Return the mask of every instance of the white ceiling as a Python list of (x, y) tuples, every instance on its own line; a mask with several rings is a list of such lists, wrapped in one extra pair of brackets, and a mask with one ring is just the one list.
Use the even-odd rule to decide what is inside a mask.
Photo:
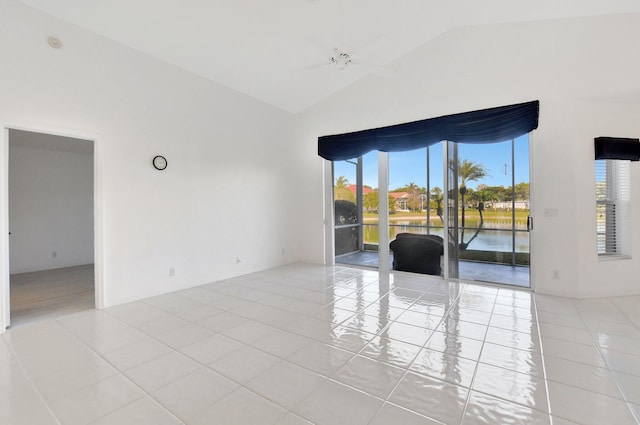
[[(293, 113), (300, 112), (352, 83), (373, 73), (379, 79), (376, 66), (385, 66), (450, 29), (463, 26), (640, 12), (640, 0), (468, 0), (440, 1), (428, 0), (83, 0), (20, 0), (26, 4), (91, 31)], [(345, 47), (362, 65), (341, 71), (326, 65), (334, 47)]]

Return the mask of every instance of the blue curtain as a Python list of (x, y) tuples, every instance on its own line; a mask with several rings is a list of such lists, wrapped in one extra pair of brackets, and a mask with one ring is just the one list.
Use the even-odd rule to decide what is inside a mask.
[(594, 138), (595, 152), (595, 160), (606, 159), (612, 159), (638, 161), (640, 160), (640, 139), (626, 138), (602, 137)]
[(538, 127), (539, 101), (524, 103), (444, 116), (385, 127), (349, 133), (319, 137), (318, 142), (318, 154), (323, 158), (334, 161), (350, 159), (361, 156), (371, 151), (396, 152), (413, 150), (429, 146), (444, 140), (466, 143), (492, 143), (510, 140), (534, 130)]

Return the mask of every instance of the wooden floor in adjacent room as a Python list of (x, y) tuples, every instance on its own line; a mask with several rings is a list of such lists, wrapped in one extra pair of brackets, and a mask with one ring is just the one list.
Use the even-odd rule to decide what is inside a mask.
[(11, 326), (15, 327), (38, 319), (50, 318), (94, 308), (95, 304), (94, 277), (94, 264), (34, 272), (16, 274), (10, 275), (11, 309)]

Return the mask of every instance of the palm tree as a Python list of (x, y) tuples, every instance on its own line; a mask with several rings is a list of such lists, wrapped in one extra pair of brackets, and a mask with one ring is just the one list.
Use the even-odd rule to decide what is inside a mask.
[(335, 187), (341, 189), (346, 188), (348, 183), (348, 179), (347, 178), (343, 176), (339, 176), (336, 180), (336, 182)]
[(464, 250), (475, 236), (467, 243), (464, 242), (465, 216), (465, 195), (467, 191), (466, 183), (472, 181), (477, 181), (489, 175), (483, 164), (479, 164), (465, 159), (459, 163), (458, 172), (460, 183), (459, 189), (461, 196), (461, 210), (462, 214), (461, 223), (461, 241), (460, 246)]
[(466, 183), (470, 181), (476, 181), (488, 176), (487, 170), (485, 168), (483, 164), (479, 164), (465, 159), (459, 164), (458, 171), (460, 182), (460, 189), (461, 195), (464, 191), (466, 194)]
[(418, 208), (418, 194), (419, 186), (414, 182), (409, 182), (406, 187), (407, 192), (411, 195), (411, 199), (409, 203), (409, 207), (413, 210), (417, 210)]
[(442, 219), (443, 212), (442, 209), (442, 205), (441, 205), (443, 200), (442, 189), (438, 187), (434, 187), (431, 191), (433, 197), (437, 204), (436, 211), (438, 216)]
[(349, 182), (347, 178), (343, 176), (339, 176), (336, 180), (334, 188), (334, 200), (338, 201), (339, 200), (345, 200), (351, 202), (355, 204), (356, 202), (356, 195), (348, 188)]

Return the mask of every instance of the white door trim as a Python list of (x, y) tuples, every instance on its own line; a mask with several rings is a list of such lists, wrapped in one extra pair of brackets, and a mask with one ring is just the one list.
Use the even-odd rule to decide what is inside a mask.
[(529, 163), (529, 215), (533, 221), (532, 226), (533, 227), (529, 232), (529, 251), (530, 255), (529, 260), (529, 287), (532, 292), (535, 292), (536, 286), (536, 279), (535, 260), (534, 256), (535, 250), (535, 231), (536, 221), (534, 218), (535, 192), (534, 188), (535, 184), (534, 171), (535, 173), (534, 162), (534, 151), (533, 147), (534, 145), (533, 141), (535, 130), (528, 133)]
[[(390, 256), (389, 239), (389, 202), (387, 200), (389, 196), (389, 153), (378, 151), (378, 193), (379, 197), (378, 204), (379, 231), (378, 229), (379, 246), (378, 251), (379, 265), (378, 269), (381, 275), (387, 275), (390, 271), (389, 260)], [(388, 229), (385, 231), (381, 229)]]
[(324, 193), (324, 262), (325, 265), (331, 266), (335, 265), (335, 228), (333, 182), (333, 165), (332, 161), (324, 160), (323, 165)]
[(0, 239), (0, 333), (3, 333), (10, 324), (10, 298), (9, 269), (9, 238), (8, 197), (8, 145), (9, 128), (2, 126), (2, 132), (0, 140)]

